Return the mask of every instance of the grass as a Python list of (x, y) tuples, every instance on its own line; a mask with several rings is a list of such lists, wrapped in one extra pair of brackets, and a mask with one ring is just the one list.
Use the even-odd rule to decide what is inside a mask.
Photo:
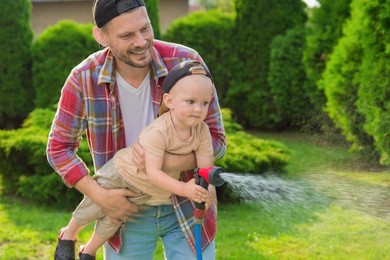
[[(288, 174), (282, 177), (291, 180), (304, 180), (309, 184), (308, 196), (302, 201), (275, 206), (270, 210), (254, 205), (240, 203), (220, 204), (218, 214), (217, 259), (243, 259), (390, 259), (390, 190), (390, 171), (385, 169), (369, 169), (364, 166), (370, 164), (358, 156), (348, 154), (346, 145), (338, 143), (327, 143), (321, 137), (296, 134), (272, 134), (260, 133), (259, 137), (281, 141), (291, 150), (291, 162), (287, 168)], [(33, 204), (10, 198), (0, 198), (0, 260), (41, 259), (52, 259), (58, 229), (68, 222), (72, 212)], [(80, 234), (79, 245), (87, 240), (93, 229), (92, 224)], [(164, 259), (160, 243), (156, 252), (155, 259)], [(101, 250), (98, 255), (98, 259), (102, 259)]]

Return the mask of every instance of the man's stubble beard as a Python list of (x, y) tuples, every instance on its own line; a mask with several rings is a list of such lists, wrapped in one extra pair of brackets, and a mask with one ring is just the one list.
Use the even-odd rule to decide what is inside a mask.
[(128, 51), (127, 50), (126, 55), (120, 55), (119, 60), (128, 65), (135, 68), (144, 68), (150, 66), (150, 65), (152, 61), (152, 49), (153, 43), (152, 43), (147, 47), (148, 56), (147, 60), (141, 63), (136, 62), (131, 59), (131, 56), (135, 54), (132, 53), (132, 51)]

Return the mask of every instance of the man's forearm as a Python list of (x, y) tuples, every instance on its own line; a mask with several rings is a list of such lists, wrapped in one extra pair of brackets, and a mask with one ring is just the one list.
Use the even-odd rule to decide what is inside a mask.
[(95, 202), (97, 203), (99, 201), (99, 197), (103, 194), (104, 196), (104, 191), (106, 190), (96, 183), (96, 182), (90, 175), (86, 175), (77, 182), (74, 186), (79, 191), (86, 196), (90, 198)]

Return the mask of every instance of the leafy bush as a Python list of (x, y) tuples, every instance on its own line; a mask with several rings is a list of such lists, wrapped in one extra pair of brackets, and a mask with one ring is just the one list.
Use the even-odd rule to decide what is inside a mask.
[(57, 103), (60, 95), (60, 91), (71, 69), (93, 52), (100, 48), (92, 35), (92, 24), (79, 24), (73, 21), (68, 20), (64, 20), (59, 22), (55, 25), (47, 28), (36, 40), (33, 44), (32, 52), (33, 58), (33, 83), (36, 93), (35, 104), (37, 108), (46, 108)]
[(388, 32), (390, 17), (390, 0), (382, 1), (375, 0), (367, 2), (359, 0), (355, 1), (361, 4), (356, 8), (364, 9), (365, 25), (362, 31), (362, 45), (364, 53), (361, 69), (359, 76), (360, 87), (358, 91), (358, 98), (357, 105), (359, 112), (365, 115), (364, 129), (369, 135), (373, 137), (376, 150), (380, 156), (380, 163), (384, 165), (390, 165), (390, 103), (390, 94), (389, 90), (390, 82), (390, 67), (389, 63), (390, 53), (390, 36)]
[(150, 19), (153, 29), (155, 38), (158, 39), (160, 38), (160, 28), (159, 9), (159, 0), (145, 0), (145, 4), (147, 9), (148, 15)]
[(2, 27), (0, 31), (0, 61), (0, 128), (13, 129), (19, 127), (24, 118), (33, 110), (33, 100), (34, 92), (31, 83), (31, 49), (33, 34), (30, 23), (31, 1), (25, 0), (15, 0), (11, 1), (0, 1), (0, 23)]
[(288, 161), (289, 156), (287, 148), (279, 142), (260, 139), (242, 131), (242, 126), (232, 120), (231, 111), (227, 109), (222, 109), (222, 114), (224, 122), (226, 126), (225, 128), (227, 135), (228, 148), (226, 153), (222, 160), (217, 162), (217, 164), (229, 172), (238, 172), (242, 173), (249, 172), (255, 174), (260, 174), (269, 171), (281, 172)]
[(333, 129), (333, 125), (327, 114), (323, 111), (326, 104), (326, 97), (323, 89), (318, 84), (330, 55), (338, 41), (343, 35), (342, 29), (345, 22), (350, 16), (350, 10), (349, 6), (352, 0), (319, 0), (320, 8), (315, 8), (311, 10), (312, 14), (308, 16), (308, 21), (306, 25), (306, 45), (303, 51), (303, 61), (307, 78), (304, 83), (305, 90), (314, 106), (312, 110), (313, 115), (310, 120), (311, 130), (318, 132), (326, 132)]
[(286, 1), (252, 0), (236, 0), (236, 16), (234, 33), (236, 50), (242, 63), (235, 67), (234, 82), (228, 92), (226, 101), (238, 117), (239, 122), (251, 127), (266, 129), (274, 129), (270, 116), (274, 110), (270, 87), (267, 81), (269, 71), (271, 42), (275, 36), (285, 33), (287, 30), (304, 24), (306, 20), (305, 5), (301, 0)]
[(302, 53), (304, 46), (304, 39), (305, 31), (303, 26), (299, 26), (288, 30), (285, 34), (276, 36), (271, 43), (270, 66), (268, 77), (268, 83), (270, 87), (275, 109), (272, 113), (272, 119), (273, 123), (277, 129), (299, 129), (306, 125), (312, 115), (311, 113), (313, 106), (310, 102), (307, 92), (305, 91), (303, 82), (305, 82), (306, 78), (303, 64), (302, 63)]
[[(56, 206), (74, 208), (82, 197), (80, 193), (75, 189), (69, 190), (63, 183), (60, 177), (53, 170), (47, 162), (46, 153), (46, 145), (52, 119), (56, 111), (48, 109), (35, 109), (28, 117), (25, 121), (22, 128), (10, 131), (0, 131), (0, 174), (2, 178), (2, 186), (4, 194), (9, 194), (21, 196), (39, 203), (43, 203)], [(80, 156), (86, 161), (87, 165), (93, 165), (86, 142), (82, 142), (79, 152)]]
[[(35, 109), (25, 121), (21, 129), (10, 131), (0, 131), (0, 174), (2, 178), (3, 192), (9, 194), (18, 195), (33, 201), (66, 208), (73, 208), (81, 199), (81, 194), (75, 189), (68, 189), (62, 182), (60, 177), (53, 170), (49, 165), (46, 158), (46, 150), (47, 139), (52, 119), (55, 113), (54, 110), (46, 109)], [(287, 149), (279, 143), (259, 139), (243, 132), (242, 127), (233, 121), (232, 122), (230, 110), (223, 109), (223, 115), (226, 126), (229, 144), (228, 151), (225, 157), (216, 164), (231, 172), (248, 172), (259, 173), (270, 170), (281, 171), (287, 162), (288, 156)], [(78, 151), (78, 154), (88, 166), (93, 167), (92, 161), (86, 141), (83, 141)], [(94, 169), (90, 169), (92, 173)]]
[[(222, 160), (215, 162), (216, 165), (224, 168), (227, 172), (234, 173), (242, 173), (261, 174), (270, 172), (277, 173), (282, 173), (289, 159), (289, 149), (281, 143), (276, 141), (264, 140), (253, 136), (243, 131), (243, 127), (239, 124), (232, 120), (232, 115), (230, 110), (225, 108), (222, 111), (227, 137), (228, 147), (226, 153)], [(222, 201), (233, 201), (237, 200), (229, 185), (222, 185), (224, 186), (217, 188), (218, 198)]]
[(352, 4), (351, 18), (344, 24), (344, 35), (339, 41), (330, 57), (323, 74), (323, 78), (319, 83), (324, 90), (327, 98), (327, 111), (334, 122), (341, 129), (342, 133), (352, 145), (351, 149), (355, 151), (360, 151), (370, 153), (372, 152), (372, 138), (365, 132), (364, 127), (365, 118), (363, 114), (358, 111), (356, 103), (358, 98), (358, 91), (360, 84), (358, 78), (359, 72), (363, 57), (364, 51), (361, 38), (365, 17), (362, 5), (355, 5), (358, 1), (353, 1)]
[(233, 38), (234, 16), (231, 14), (223, 13), (216, 10), (200, 11), (192, 13), (182, 18), (175, 20), (163, 36), (163, 40), (179, 43), (195, 49), (202, 57), (209, 68), (212, 74), (218, 91), (218, 95), (222, 106), (225, 107), (229, 105), (224, 101), (227, 90), (232, 86), (233, 73), (236, 69), (237, 59), (235, 52), (236, 47), (233, 43)]

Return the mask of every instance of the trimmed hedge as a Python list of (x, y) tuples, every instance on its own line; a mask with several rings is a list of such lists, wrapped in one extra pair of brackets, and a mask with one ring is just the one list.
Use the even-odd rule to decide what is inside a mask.
[(33, 34), (30, 23), (31, 1), (27, 0), (13, 0), (11, 1), (0, 1), (0, 23), (2, 26), (0, 32), (0, 102), (0, 128), (13, 129), (19, 127), (21, 123), (33, 109), (33, 102), (34, 90), (31, 85), (31, 49)]
[(242, 126), (233, 121), (231, 115), (231, 111), (227, 109), (222, 109), (222, 115), (226, 126), (225, 128), (227, 135), (228, 149), (221, 161), (216, 162), (216, 164), (222, 167), (229, 172), (260, 174), (270, 171), (277, 172), (281, 172), (288, 162), (289, 154), (287, 147), (279, 142), (261, 139), (244, 132)]
[(364, 51), (364, 55), (359, 76), (360, 87), (358, 91), (358, 99), (357, 103), (358, 111), (365, 116), (364, 129), (369, 135), (373, 137), (375, 148), (379, 155), (381, 164), (390, 166), (390, 71), (390, 34), (387, 32), (390, 25), (390, 0), (381, 1), (377, 0), (373, 0), (368, 2), (359, 0), (357, 8), (364, 10), (365, 23), (362, 32), (362, 46)]
[(159, 39), (161, 35), (160, 28), (159, 9), (159, 0), (145, 0), (145, 4), (147, 9), (148, 15), (151, 21), (152, 26), (154, 31), (154, 35), (156, 39)]
[(163, 40), (179, 43), (195, 49), (203, 58), (213, 76), (218, 92), (221, 105), (225, 107), (229, 105), (224, 102), (227, 90), (232, 87), (232, 80), (234, 76), (234, 70), (236, 70), (237, 58), (235, 54), (237, 48), (233, 43), (234, 15), (225, 13), (215, 10), (208, 11), (200, 11), (192, 13), (182, 18), (175, 20), (163, 36)]
[(307, 79), (303, 82), (305, 90), (314, 106), (312, 110), (313, 114), (310, 121), (310, 126), (313, 131), (318, 132), (325, 132), (334, 131), (332, 123), (324, 109), (326, 105), (326, 98), (324, 90), (318, 83), (329, 59), (329, 57), (338, 41), (343, 35), (342, 27), (345, 22), (350, 16), (350, 4), (352, 0), (319, 0), (321, 7), (312, 9), (307, 21), (305, 34), (306, 40), (306, 45), (303, 51), (303, 61)]
[(245, 127), (252, 127), (264, 129), (275, 129), (270, 116), (275, 109), (272, 100), (271, 90), (267, 80), (269, 71), (270, 59), (271, 43), (274, 37), (278, 35), (284, 34), (287, 30), (304, 24), (306, 20), (305, 5), (301, 0), (280, 1), (260, 0), (255, 1), (251, 0), (235, 0), (236, 14), (235, 28), (234, 30), (235, 40), (234, 45), (241, 61), (238, 67), (234, 67), (234, 85), (228, 90), (226, 103), (227, 101), (229, 106), (239, 118), (239, 122), (245, 125)]
[(92, 35), (93, 24), (79, 24), (73, 21), (67, 20), (63, 20), (46, 29), (36, 40), (33, 44), (32, 52), (33, 58), (33, 83), (36, 93), (35, 104), (36, 108), (47, 108), (54, 104), (57, 104), (61, 89), (71, 69), (87, 57), (93, 52), (99, 49), (98, 43), (94, 39)]
[[(61, 179), (47, 163), (46, 154), (46, 147), (51, 121), (55, 114), (54, 110), (46, 109), (36, 109), (29, 115), (22, 128), (12, 131), (0, 131), (0, 175), (2, 179), (3, 190), (5, 194), (17, 195), (33, 201), (63, 208), (74, 208), (82, 198), (81, 194), (75, 189), (69, 189), (62, 183)], [(262, 140), (254, 137), (241, 131), (241, 126), (232, 121), (228, 110), (223, 110), (223, 115), (226, 126), (229, 147), (226, 156), (216, 164), (231, 172), (248, 172), (259, 173), (270, 170), (282, 171), (288, 160), (288, 153), (286, 148), (280, 143)], [(83, 140), (77, 153), (89, 167), (93, 166), (86, 140)]]
[(271, 119), (276, 129), (292, 129), (299, 130), (306, 126), (312, 116), (313, 106), (310, 102), (309, 96), (305, 90), (303, 82), (305, 82), (306, 77), (302, 60), (302, 52), (304, 48), (305, 30), (303, 26), (299, 26), (288, 30), (285, 34), (275, 37), (271, 43), (270, 64), (268, 79), (268, 83), (270, 87), (272, 96), (272, 100), (276, 109), (272, 112)]
[(319, 86), (324, 89), (327, 99), (327, 103), (326, 110), (334, 122), (341, 130), (346, 139), (352, 144), (351, 150), (372, 153), (372, 138), (364, 131), (365, 116), (357, 110), (358, 91), (360, 86), (358, 78), (360, 68), (364, 53), (361, 36), (365, 19), (364, 10), (363, 6), (358, 3), (359, 0), (352, 2), (351, 18), (345, 24), (343, 29), (344, 35), (339, 41), (330, 57), (323, 75), (323, 79), (319, 82)]
[[(82, 196), (76, 189), (69, 190), (58, 175), (53, 170), (47, 162), (46, 151), (46, 146), (51, 123), (56, 111), (48, 109), (35, 109), (28, 117), (25, 121), (22, 128), (10, 131), (0, 131), (0, 176), (2, 179), (2, 189), (4, 194), (15, 195), (40, 203), (62, 207), (67, 207), (72, 208), (81, 200)], [(88, 165), (92, 166), (92, 160), (86, 142), (82, 142), (79, 152), (80, 155)]]

